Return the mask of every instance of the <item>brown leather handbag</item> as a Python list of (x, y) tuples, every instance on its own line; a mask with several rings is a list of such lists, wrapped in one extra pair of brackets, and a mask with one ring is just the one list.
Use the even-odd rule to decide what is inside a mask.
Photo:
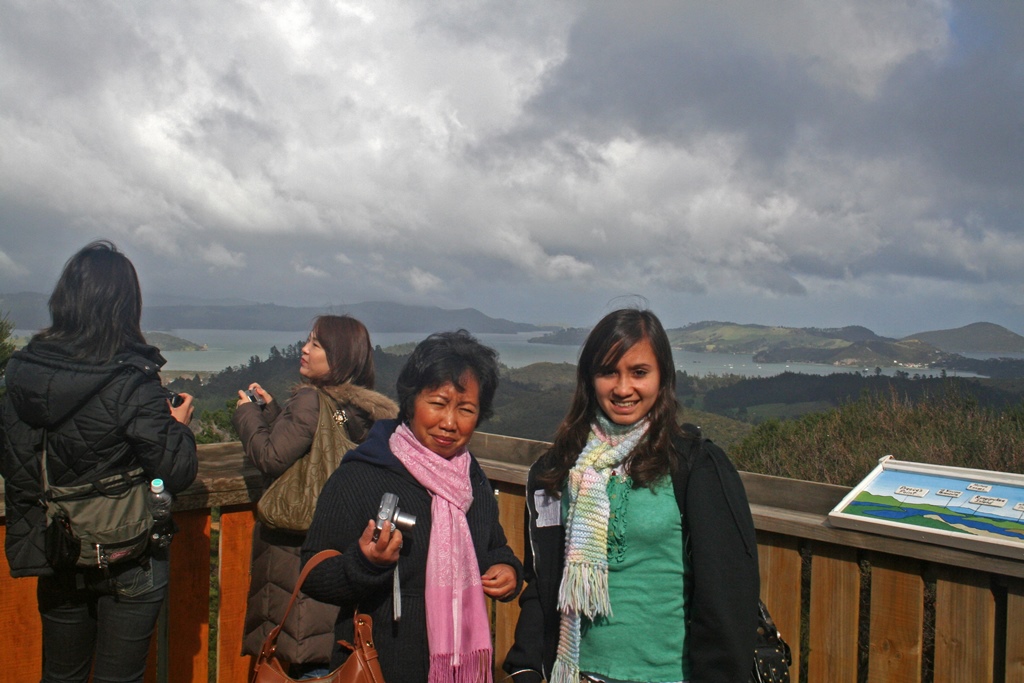
[[(304, 679), (305, 683), (385, 683), (378, 661), (378, 655), (372, 640), (372, 618), (357, 611), (354, 616), (354, 643), (339, 641), (341, 645), (353, 651), (345, 663), (325, 676), (312, 679)], [(251, 683), (287, 683), (298, 680), (287, 676), (286, 667), (276, 655), (276, 640), (309, 572), (322, 561), (341, 554), (335, 550), (324, 550), (311, 557), (302, 570), (280, 624), (269, 633), (263, 644), (255, 665)]]

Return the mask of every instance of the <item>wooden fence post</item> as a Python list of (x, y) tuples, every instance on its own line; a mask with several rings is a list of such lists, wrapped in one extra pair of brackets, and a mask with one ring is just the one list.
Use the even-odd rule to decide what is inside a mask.
[(856, 683), (858, 667), (858, 639), (860, 580), (860, 571), (855, 548), (816, 543), (812, 545), (811, 588), (811, 606), (810, 610), (808, 679), (810, 683)]
[(923, 652), (924, 581), (921, 575), (920, 563), (884, 555), (872, 554), (870, 614), (868, 683), (920, 683)]
[(965, 569), (942, 567), (936, 583), (936, 613), (934, 683), (990, 683), (994, 676), (995, 602), (989, 575)]

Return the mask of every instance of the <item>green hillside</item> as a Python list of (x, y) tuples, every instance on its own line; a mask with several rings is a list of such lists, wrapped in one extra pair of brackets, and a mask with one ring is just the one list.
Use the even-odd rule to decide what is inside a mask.
[(902, 460), (1006, 472), (1024, 472), (1024, 404), (1018, 395), (1015, 403), (1007, 405), (980, 405), (978, 399), (962, 391), (966, 386), (951, 385), (949, 391), (927, 391), (912, 399), (904, 393), (905, 384), (886, 392), (872, 392), (830, 410), (809, 414), (793, 420), (769, 420), (756, 426), (746, 438), (728, 452), (738, 469), (784, 477), (852, 486), (873, 470), (880, 456), (890, 454)]
[(207, 350), (206, 344), (197, 344), (188, 340), (167, 333), (159, 332), (146, 332), (145, 337), (147, 342), (159, 348), (163, 351), (203, 351)]
[(1024, 337), (996, 324), (983, 322), (978, 322), (960, 328), (916, 333), (903, 340), (917, 340), (948, 352), (986, 354), (1013, 353), (1024, 353)]
[[(855, 326), (839, 328), (798, 328), (713, 321), (705, 321), (667, 330), (673, 348), (694, 352), (711, 352), (741, 354), (752, 354), (766, 349), (793, 348), (840, 350), (858, 342), (871, 341), (895, 341), (880, 337), (866, 328)], [(589, 332), (589, 328), (566, 328), (531, 339), (533, 343), (581, 346)]]
[(890, 367), (894, 365), (916, 368), (927, 368), (952, 362), (949, 354), (919, 340), (885, 341), (881, 340), (856, 342), (837, 347), (816, 346), (810, 347), (777, 345), (754, 353), (753, 362), (764, 363), (806, 362), (827, 364), (839, 367)]
[(581, 347), (585, 341), (590, 331), (590, 328), (579, 328), (572, 327), (550, 332), (540, 336), (531, 338), (527, 341), (530, 343), (538, 343), (567, 346)]
[(753, 354), (766, 349), (793, 348), (806, 348), (835, 350), (850, 346), (851, 342), (841, 338), (821, 335), (818, 331), (805, 328), (796, 328), (715, 322), (695, 323), (683, 328), (668, 330), (668, 334), (673, 347), (692, 352), (711, 352), (745, 354)]

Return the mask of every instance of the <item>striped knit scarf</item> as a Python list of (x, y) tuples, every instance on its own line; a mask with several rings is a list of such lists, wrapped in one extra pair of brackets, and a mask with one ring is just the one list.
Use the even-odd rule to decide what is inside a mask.
[(631, 425), (617, 426), (599, 412), (583, 450), (568, 475), (568, 510), (566, 522), (565, 562), (558, 601), (561, 614), (559, 643), (550, 683), (576, 683), (579, 679), (579, 651), (582, 615), (592, 620), (597, 616), (613, 614), (608, 591), (608, 571), (607, 544), (610, 509), (607, 487), (612, 469), (623, 461), (647, 433), (650, 421), (646, 418)]

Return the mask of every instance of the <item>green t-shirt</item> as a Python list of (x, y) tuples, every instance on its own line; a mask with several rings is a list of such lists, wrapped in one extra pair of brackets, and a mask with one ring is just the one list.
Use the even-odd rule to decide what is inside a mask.
[(669, 682), (686, 681), (689, 677), (689, 661), (684, 649), (686, 626), (684, 598), (685, 573), (680, 513), (669, 477), (665, 477), (652, 491), (646, 487), (632, 489), (629, 477), (613, 476), (608, 485), (611, 513), (608, 542), (609, 576), (609, 595), (613, 614), (591, 623), (584, 619), (580, 650), (579, 670), (619, 681)]

